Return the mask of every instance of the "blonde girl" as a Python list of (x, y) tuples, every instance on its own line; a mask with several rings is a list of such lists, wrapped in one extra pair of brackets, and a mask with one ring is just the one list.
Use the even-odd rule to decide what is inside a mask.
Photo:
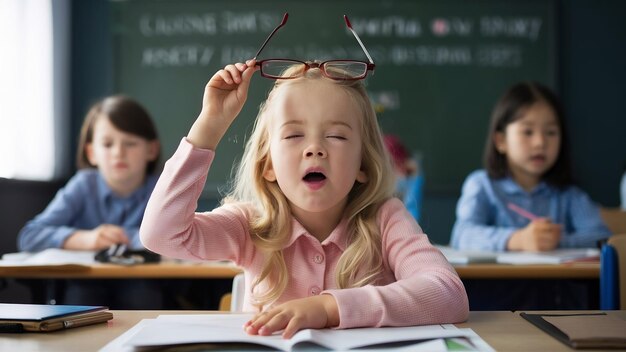
[(207, 213), (194, 213), (219, 141), (243, 107), (253, 73), (257, 70), (256, 60), (226, 66), (212, 77), (205, 88), (202, 111), (190, 131), (166, 166), (149, 202), (139, 235), (147, 248), (171, 257), (212, 260), (230, 259), (245, 270), (244, 310), (258, 313), (243, 327), (250, 334), (268, 335), (281, 330), (286, 339), (302, 328), (378, 326), (396, 326), (461, 322), (468, 316), (467, 296), (458, 276), (439, 251), (430, 245), (427, 237), (399, 200), (392, 197), (395, 178), (383, 144), (375, 114), (360, 79), (342, 79), (331, 68), (307, 63), (295, 64), (282, 73), (261, 108), (238, 170), (234, 189), (221, 206)]

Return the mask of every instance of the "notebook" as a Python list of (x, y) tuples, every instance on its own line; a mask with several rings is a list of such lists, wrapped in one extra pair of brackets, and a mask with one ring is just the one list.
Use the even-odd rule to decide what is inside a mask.
[(10, 304), (0, 303), (0, 332), (45, 332), (72, 328), (104, 322), (113, 319), (112, 313), (108, 311), (108, 307), (102, 306), (57, 305), (15, 304)]
[(567, 345), (575, 349), (584, 348), (626, 348), (626, 321), (615, 316), (604, 313), (582, 313), (560, 314), (535, 314), (519, 313), (522, 317), (558, 340)]

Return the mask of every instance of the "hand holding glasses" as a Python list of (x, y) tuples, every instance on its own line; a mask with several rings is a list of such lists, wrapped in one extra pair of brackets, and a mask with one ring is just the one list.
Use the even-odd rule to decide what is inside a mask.
[[(347, 16), (344, 14), (344, 19), (348, 28), (353, 34), (368, 58), (369, 62), (354, 60), (330, 60), (322, 62), (310, 61), (305, 62), (303, 61), (288, 59), (268, 59), (257, 61), (255, 65), (260, 67), (261, 76), (272, 79), (293, 79), (303, 76), (306, 71), (311, 68), (318, 68), (325, 77), (336, 80), (357, 80), (364, 79), (369, 71), (374, 71), (375, 65), (370, 55), (355, 31), (353, 29)], [(253, 59), (258, 57), (269, 41), (280, 28), (286, 24), (288, 17), (288, 13), (285, 13), (281, 22), (271, 33), (262, 45)], [(291, 70), (288, 75), (285, 70), (295, 65), (301, 69)]]

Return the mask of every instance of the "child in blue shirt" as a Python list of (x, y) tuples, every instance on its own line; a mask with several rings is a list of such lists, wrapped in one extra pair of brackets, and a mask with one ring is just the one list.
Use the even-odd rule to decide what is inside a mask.
[[(26, 224), (18, 235), (18, 250), (34, 252), (49, 248), (60, 248), (76, 250), (101, 250), (115, 244), (125, 244), (132, 249), (143, 249), (138, 233), (146, 205), (158, 178), (156, 172), (160, 154), (160, 147), (156, 129), (148, 112), (137, 102), (125, 96), (112, 96), (99, 101), (91, 107), (82, 126), (77, 157), (78, 171), (59, 192), (44, 211)], [(153, 308), (160, 306), (161, 298), (155, 295), (150, 283), (144, 285), (141, 281), (122, 283), (115, 281), (108, 282), (85, 280), (68, 281), (64, 304), (96, 304), (127, 308)], [(151, 292), (145, 298), (142, 292)], [(133, 290), (137, 297), (133, 300)]]
[(21, 251), (38, 251), (48, 248), (61, 248), (79, 250), (100, 250), (119, 243), (137, 249), (143, 248), (138, 237), (138, 231), (146, 204), (158, 177), (154, 172), (160, 155), (157, 133), (150, 117), (143, 107), (129, 98), (117, 96), (107, 98), (96, 104), (89, 111), (82, 127), (77, 157), (79, 170), (59, 192), (44, 211), (26, 224), (19, 234), (18, 246)]
[(493, 112), (484, 155), (485, 170), (472, 172), (464, 183), (456, 211), (457, 219), (452, 232), (451, 245), (458, 249), (468, 249), (502, 251), (546, 251), (558, 248), (587, 247), (596, 247), (598, 241), (610, 237), (610, 232), (601, 219), (598, 208), (585, 192), (573, 185), (570, 168), (568, 142), (563, 111), (555, 95), (546, 87), (537, 83), (524, 82), (512, 86), (497, 103)]

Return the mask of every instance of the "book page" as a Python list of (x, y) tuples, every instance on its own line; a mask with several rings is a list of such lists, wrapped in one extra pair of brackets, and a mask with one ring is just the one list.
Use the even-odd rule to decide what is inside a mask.
[(50, 248), (40, 252), (32, 253), (24, 252), (3, 254), (0, 266), (36, 266), (73, 264), (86, 266), (95, 264), (95, 251), (79, 251), (54, 248)]
[(459, 336), (460, 330), (446, 330), (440, 325), (426, 325), (424, 326), (373, 328), (343, 329), (328, 329), (312, 330), (312, 341), (320, 345), (331, 349), (340, 350), (345, 350), (368, 346), (394, 342), (402, 342), (415, 341), (452, 336)]
[(162, 315), (141, 329), (131, 338), (127, 341), (126, 345), (135, 347), (166, 346), (194, 343), (213, 343), (234, 342), (256, 344), (286, 351), (290, 349), (289, 342), (292, 340), (284, 340), (280, 334), (269, 336), (258, 336), (248, 335), (243, 329), (243, 325), (254, 315), (248, 314), (207, 314), (205, 315)]

